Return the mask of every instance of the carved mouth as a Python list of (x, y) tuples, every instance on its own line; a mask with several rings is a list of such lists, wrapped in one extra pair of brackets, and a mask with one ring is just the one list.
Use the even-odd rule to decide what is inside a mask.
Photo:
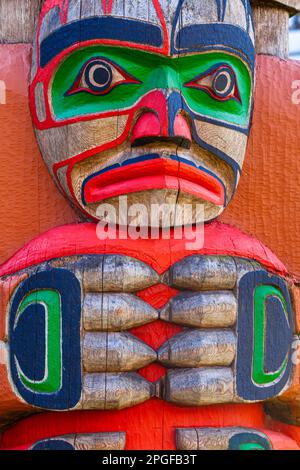
[(218, 206), (226, 205), (226, 190), (224, 184), (219, 177), (209, 170), (201, 166), (197, 166), (192, 162), (186, 159), (173, 155), (167, 158), (163, 158), (157, 154), (138, 156), (126, 161), (121, 164), (115, 164), (90, 175), (83, 181), (82, 190), (82, 200), (84, 205), (98, 202), (105, 199), (130, 193), (158, 189), (172, 189), (193, 195), (200, 199), (214, 204)]

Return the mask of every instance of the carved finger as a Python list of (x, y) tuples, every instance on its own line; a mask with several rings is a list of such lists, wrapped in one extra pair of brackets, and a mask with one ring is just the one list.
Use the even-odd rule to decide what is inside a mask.
[(84, 334), (83, 341), (82, 352), (83, 366), (85, 371), (90, 372), (112, 372), (133, 371), (145, 366), (155, 361), (157, 357), (157, 353), (149, 346), (134, 336), (128, 333), (94, 333), (90, 332)]
[(102, 256), (86, 256), (79, 264), (76, 268), (76, 272), (82, 280), (83, 287), (85, 292), (133, 292), (141, 290), (156, 284), (159, 280), (159, 276), (151, 267), (140, 261), (130, 257), (121, 255), (104, 255)]
[(111, 373), (85, 374), (83, 380), (83, 390), (81, 403), (82, 409), (116, 410), (129, 407), (146, 401), (155, 395), (155, 385), (149, 382), (137, 373), (125, 373)]
[(158, 359), (164, 366), (171, 367), (189, 367), (214, 366), (230, 366), (236, 355), (237, 340), (235, 334), (229, 330), (213, 330), (209, 331), (193, 330), (189, 330), (174, 336), (162, 345), (158, 352)]
[(165, 281), (171, 286), (180, 289), (197, 290), (221, 290), (232, 289), (235, 287), (237, 279), (237, 271), (235, 262), (233, 258), (228, 256), (216, 256), (194, 255), (186, 258), (174, 264), (166, 274), (165, 277)]
[(237, 301), (233, 293), (228, 291), (218, 291), (214, 292), (206, 292), (194, 294), (181, 294), (171, 299), (167, 305), (160, 311), (160, 319), (182, 325), (201, 328), (230, 327), (235, 325), (237, 317)]
[(86, 331), (120, 331), (143, 325), (158, 319), (158, 312), (147, 303), (133, 295), (124, 293), (117, 294), (111, 293), (98, 294), (94, 293), (85, 294), (82, 310), (83, 326)]
[(203, 367), (198, 369), (194, 368), (190, 369), (176, 370), (169, 370), (161, 383), (162, 388), (160, 393), (162, 398), (177, 405), (190, 406), (199, 406), (226, 403), (234, 402), (234, 378), (233, 371), (229, 368), (222, 367), (214, 368)]

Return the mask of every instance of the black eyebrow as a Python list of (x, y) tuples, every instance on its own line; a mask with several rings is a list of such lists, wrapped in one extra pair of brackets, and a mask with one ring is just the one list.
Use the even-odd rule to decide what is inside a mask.
[(163, 44), (163, 35), (160, 27), (149, 23), (129, 19), (110, 17), (95, 17), (73, 22), (63, 26), (55, 31), (42, 41), (40, 48), (40, 63), (41, 67), (45, 66), (57, 55), (65, 49), (76, 43), (96, 39), (107, 39), (132, 42), (138, 44), (143, 44), (155, 47), (161, 47)]

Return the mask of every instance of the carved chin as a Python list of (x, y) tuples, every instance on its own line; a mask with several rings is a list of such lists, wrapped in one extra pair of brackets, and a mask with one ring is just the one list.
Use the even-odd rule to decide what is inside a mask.
[(183, 221), (182, 216), (183, 215), (185, 223), (189, 225), (208, 221), (218, 216), (224, 209), (223, 205), (216, 205), (203, 199), (202, 200), (190, 194), (173, 189), (166, 188), (158, 189), (143, 190), (119, 196), (108, 198), (97, 203), (87, 204), (84, 208), (93, 218), (100, 219), (105, 218), (106, 222), (121, 225), (126, 224), (124, 217), (124, 209), (128, 213), (127, 223), (131, 225), (158, 227), (174, 227), (182, 225)]
[[(222, 162), (216, 165), (212, 157), (200, 159), (197, 154), (182, 152), (183, 157), (177, 149), (177, 153), (171, 149), (150, 149), (141, 149), (133, 154), (125, 152), (109, 156), (103, 161), (103, 156), (99, 154), (88, 160), (75, 165), (70, 175), (71, 190), (75, 197), (76, 201), (88, 216), (118, 225), (133, 224), (140, 226), (165, 227), (187, 225), (209, 221), (218, 216), (226, 206), (233, 192), (234, 185), (232, 175)], [(127, 213), (129, 218), (123, 219)]]

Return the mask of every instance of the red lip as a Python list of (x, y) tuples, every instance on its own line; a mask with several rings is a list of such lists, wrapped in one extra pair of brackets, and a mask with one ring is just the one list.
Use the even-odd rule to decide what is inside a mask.
[(157, 158), (116, 168), (101, 174), (96, 174), (87, 180), (83, 188), (83, 198), (85, 202), (89, 204), (98, 202), (105, 199), (130, 193), (155, 189), (175, 189), (195, 196), (201, 199), (220, 206), (224, 205), (225, 201), (225, 194), (224, 187), (218, 178), (202, 169), (197, 168), (184, 163), (164, 158)]

